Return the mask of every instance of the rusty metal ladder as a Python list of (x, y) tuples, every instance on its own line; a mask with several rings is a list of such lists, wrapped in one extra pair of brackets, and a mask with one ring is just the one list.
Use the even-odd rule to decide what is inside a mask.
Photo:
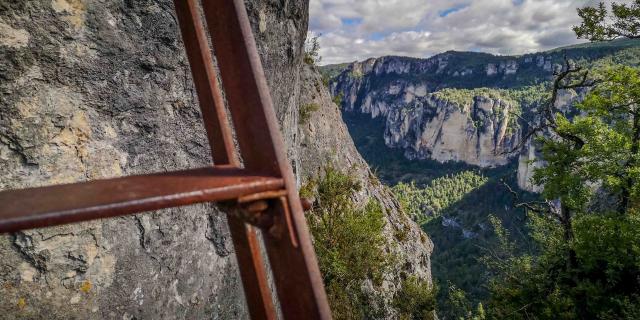
[[(228, 219), (250, 315), (254, 319), (276, 319), (277, 315), (256, 229), (260, 228), (271, 269), (283, 319), (330, 319), (331, 315), (321, 277), (292, 172), (286, 153), (243, 0), (203, 0), (200, 12), (197, 0), (173, 0), (191, 69), (214, 162), (213, 166), (198, 169), (152, 174), (0, 192), (0, 233), (14, 232), (25, 229), (52, 226), (204, 202), (219, 202), (228, 213)], [(230, 113), (229, 117), (213, 65), (211, 50), (201, 16), (203, 12), (211, 36)], [(228, 118), (232, 119), (242, 160), (242, 166), (236, 151)]]

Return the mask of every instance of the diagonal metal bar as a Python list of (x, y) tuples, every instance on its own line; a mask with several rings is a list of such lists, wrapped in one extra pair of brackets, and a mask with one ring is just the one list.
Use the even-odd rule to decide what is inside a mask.
[[(207, 131), (210, 146), (215, 164), (228, 164), (239, 167), (239, 162), (236, 155), (223, 98), (217, 80), (217, 75), (213, 67), (213, 61), (212, 57), (197, 4), (195, 0), (175, 0), (174, 2), (186, 51), (188, 57), (202, 112), (204, 124)], [(277, 319), (272, 296), (268, 283), (267, 274), (255, 229), (234, 215), (227, 215), (230, 230), (249, 311), (253, 319)]]
[(276, 237), (267, 232), (263, 234), (275, 281), (283, 316), (287, 319), (332, 319), (322, 280), (297, 191), (292, 170), (286, 157), (284, 143), (277, 124), (275, 113), (254, 39), (252, 34), (243, 0), (203, 0), (203, 9), (213, 43), (238, 140), (245, 167), (249, 169), (276, 175), (281, 175), (285, 183), (288, 203), (283, 203), (290, 208), (291, 229), (287, 227), (285, 215), (287, 211), (278, 201), (272, 213), (297, 240), (297, 246), (288, 236)]

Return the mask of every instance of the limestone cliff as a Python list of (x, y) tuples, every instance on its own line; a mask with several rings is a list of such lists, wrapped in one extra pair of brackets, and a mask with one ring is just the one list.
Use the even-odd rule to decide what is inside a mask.
[[(186, 59), (174, 15), (172, 1), (133, 1), (41, 0), (41, 1), (0, 1), (0, 94), (0, 188), (6, 189), (203, 166), (211, 161)], [(0, 236), (0, 318), (92, 319), (203, 318), (226, 319), (247, 318), (247, 313), (225, 217), (209, 203), (139, 215)], [(277, 72), (267, 72), (275, 101), (289, 145), (293, 147), (291, 120), (296, 114), (302, 46), (307, 30), (307, 2), (249, 1), (248, 6), (266, 68)]]
[[(209, 152), (186, 59), (174, 16), (172, 1), (166, 0), (38, 0), (34, 1), (0, 1), (0, 80), (0, 189), (18, 188), (142, 173), (200, 167), (210, 162)], [(242, 319), (248, 317), (225, 217), (213, 205), (201, 204), (134, 216), (0, 235), (0, 319), (203, 319)], [(313, 74), (302, 70), (302, 49), (307, 30), (308, 1), (251, 0), (246, 3), (290, 158), (300, 179), (315, 174), (317, 164), (335, 154), (339, 164), (358, 164), (364, 177), (369, 177), (368, 169), (353, 147), (335, 108), (329, 101), (328, 94), (317, 88)], [(387, 205), (388, 228), (405, 228), (410, 236), (402, 244), (389, 235), (390, 243), (398, 242), (407, 262), (405, 270), (430, 279), (429, 263), (430, 243), (414, 224), (401, 222), (395, 203), (382, 187), (366, 190)], [(315, 133), (298, 127), (298, 108), (305, 99), (319, 99), (322, 109), (314, 114)]]
[[(342, 66), (342, 72), (330, 80), (330, 89), (333, 96), (340, 101), (344, 111), (367, 114), (374, 118), (381, 117), (385, 120), (384, 137), (386, 146), (401, 149), (407, 159), (432, 159), (440, 162), (457, 161), (485, 168), (505, 165), (515, 159), (519, 159), (518, 174), (518, 184), (523, 189), (537, 192), (541, 189), (531, 183), (532, 170), (541, 164), (534, 164), (536, 156), (535, 147), (528, 141), (526, 150), (510, 153), (519, 143), (527, 129), (525, 122), (535, 122), (536, 107), (547, 90), (540, 83), (551, 79), (561, 51), (569, 57), (595, 60), (608, 54), (606, 50), (569, 48), (514, 57), (468, 52), (447, 52), (425, 59), (390, 56), (370, 59)], [(558, 107), (567, 111), (577, 98), (575, 92), (565, 92), (559, 98)], [(619, 50), (630, 44), (624, 44)]]
[(403, 148), (408, 159), (421, 159), (430, 158), (441, 162), (454, 161), (460, 161), (482, 167), (490, 167), (507, 164), (509, 157), (508, 152), (518, 143), (519, 131), (509, 127), (511, 115), (510, 111), (513, 107), (506, 102), (480, 96), (474, 97), (473, 102), (461, 105), (430, 95), (422, 99), (417, 99), (401, 107), (392, 109), (386, 117), (385, 142), (388, 146)]
[[(370, 197), (379, 201), (385, 212), (385, 222), (384, 234), (387, 239), (387, 250), (394, 253), (398, 260), (395, 268), (385, 276), (382, 286), (377, 293), (381, 294), (389, 305), (393, 294), (398, 290), (403, 277), (410, 275), (431, 283), (431, 256), (433, 244), (426, 234), (406, 214), (402, 213), (399, 205), (388, 188), (380, 183), (356, 149), (345, 124), (342, 119), (339, 107), (331, 101), (331, 96), (322, 83), (322, 78), (316, 69), (306, 66), (302, 73), (303, 84), (301, 101), (302, 105), (314, 104), (318, 106), (318, 110), (312, 113), (308, 121), (300, 126), (300, 155), (302, 176), (305, 180), (323, 173), (323, 169), (328, 165), (347, 170), (361, 182), (363, 187), (356, 200), (363, 206)], [(392, 310), (386, 310), (387, 318), (396, 319)]]
[[(361, 63), (355, 63), (337, 79), (333, 82), (331, 87), (333, 96), (341, 96), (346, 111), (370, 114), (372, 118), (383, 116), (386, 120), (384, 139), (387, 146), (403, 149), (406, 157), (410, 159), (421, 159), (430, 158), (441, 162), (460, 161), (483, 167), (492, 167), (506, 164), (512, 156), (505, 153), (518, 143), (520, 135), (518, 127), (513, 125), (515, 121), (513, 113), (518, 109), (512, 102), (480, 95), (471, 97), (470, 101), (460, 102), (452, 101), (430, 92), (430, 84), (425, 81), (416, 81), (412, 78), (406, 79), (402, 78), (386, 81), (385, 76), (376, 76), (375, 74), (419, 72), (420, 69), (435, 68), (442, 64), (442, 60), (410, 63), (383, 60), (384, 64), (372, 58)], [(364, 74), (372, 75), (365, 79)]]

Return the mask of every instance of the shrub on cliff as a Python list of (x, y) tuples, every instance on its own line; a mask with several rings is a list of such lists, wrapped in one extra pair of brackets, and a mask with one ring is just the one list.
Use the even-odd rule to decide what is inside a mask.
[(317, 181), (308, 184), (302, 188), (308, 197), (311, 189), (315, 189), (316, 201), (312, 210), (308, 215), (309, 224), (314, 240), (314, 245), (325, 284), (330, 304), (336, 319), (354, 319), (371, 318), (371, 313), (375, 311), (372, 297), (363, 290), (363, 285), (367, 280), (372, 282), (374, 286), (380, 285), (383, 279), (383, 275), (391, 265), (393, 260), (390, 254), (385, 251), (385, 240), (383, 233), (384, 222), (382, 208), (377, 201), (371, 200), (362, 208), (357, 207), (353, 200), (353, 194), (360, 190), (361, 186), (352, 176), (340, 172), (330, 167), (325, 169), (324, 177)]

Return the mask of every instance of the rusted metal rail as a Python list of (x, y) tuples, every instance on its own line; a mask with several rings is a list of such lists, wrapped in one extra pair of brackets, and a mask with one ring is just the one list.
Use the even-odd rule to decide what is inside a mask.
[[(257, 232), (259, 227), (270, 265), (283, 319), (332, 319), (318, 266), (290, 165), (288, 161), (256, 45), (252, 34), (243, 0), (203, 0), (201, 10), (197, 0), (174, 0), (182, 36), (193, 77), (214, 162), (213, 167), (174, 172), (134, 176), (78, 183), (0, 192), (0, 233), (104, 218), (203, 202), (222, 202), (224, 209), (228, 211), (228, 220), (250, 314), (253, 319), (276, 319), (277, 315)], [(228, 105), (224, 101), (213, 60), (212, 49), (215, 53)], [(240, 154), (236, 152), (229, 118), (233, 121)], [(213, 41), (213, 48), (209, 48), (207, 30)], [(206, 21), (207, 29), (201, 17), (202, 12)]]

